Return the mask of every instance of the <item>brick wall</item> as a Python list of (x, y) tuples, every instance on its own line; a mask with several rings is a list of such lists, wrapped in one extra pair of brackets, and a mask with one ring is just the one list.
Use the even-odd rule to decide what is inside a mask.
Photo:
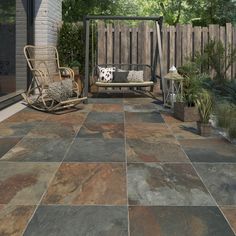
[(57, 35), (58, 27), (61, 23), (62, 17), (62, 0), (36, 0), (35, 3), (35, 45), (52, 45), (56, 46), (57, 40)]

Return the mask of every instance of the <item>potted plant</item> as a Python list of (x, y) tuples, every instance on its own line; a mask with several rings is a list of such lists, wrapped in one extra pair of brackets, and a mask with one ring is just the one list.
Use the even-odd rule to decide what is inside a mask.
[(199, 96), (196, 100), (196, 104), (199, 112), (200, 118), (200, 119), (197, 123), (198, 130), (200, 135), (206, 137), (211, 135), (211, 125), (209, 121), (213, 110), (213, 101), (212, 97), (207, 90), (203, 90), (199, 95)]
[(231, 102), (227, 101), (222, 101), (224, 102), (219, 103), (216, 108), (216, 127), (221, 129), (220, 130), (222, 135), (231, 142), (236, 144), (236, 105)]
[(203, 85), (206, 82), (204, 81), (209, 79), (209, 75), (206, 74), (201, 72), (201, 66), (202, 68), (201, 62), (197, 55), (195, 55), (195, 59), (194, 61), (190, 61), (184, 65), (178, 68), (178, 71), (180, 75), (184, 78), (183, 82), (183, 86), (182, 97), (177, 97), (176, 101), (174, 104), (174, 116), (182, 121), (187, 121), (191, 122), (200, 120), (199, 119), (199, 114), (198, 109), (196, 106), (196, 100), (198, 96), (202, 89)]

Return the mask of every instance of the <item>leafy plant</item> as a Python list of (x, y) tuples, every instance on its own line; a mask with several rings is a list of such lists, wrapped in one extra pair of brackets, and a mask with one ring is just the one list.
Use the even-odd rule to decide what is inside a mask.
[(218, 127), (223, 128), (227, 131), (229, 136), (231, 139), (236, 138), (236, 105), (227, 101), (224, 101), (217, 105), (216, 109), (217, 125)]
[(77, 24), (64, 23), (60, 29), (59, 32), (58, 41), (58, 45), (57, 45), (61, 63), (65, 66), (71, 67), (75, 66), (79, 66), (81, 71), (82, 64), (84, 63), (84, 48), (83, 37), (82, 32), (83, 34), (83, 28), (82, 24), (75, 23)]
[(193, 62), (189, 62), (183, 66), (178, 68), (178, 72), (184, 77), (183, 86), (183, 96), (182, 100), (184, 101), (187, 106), (194, 106), (199, 93), (201, 92), (202, 88), (202, 82), (205, 78), (208, 75), (202, 74), (201, 73), (199, 67)]
[(199, 95), (200, 96), (196, 99), (196, 103), (199, 111), (200, 119), (201, 122), (206, 124), (209, 123), (210, 115), (212, 114), (213, 108), (213, 101), (212, 97), (207, 90), (203, 90)]

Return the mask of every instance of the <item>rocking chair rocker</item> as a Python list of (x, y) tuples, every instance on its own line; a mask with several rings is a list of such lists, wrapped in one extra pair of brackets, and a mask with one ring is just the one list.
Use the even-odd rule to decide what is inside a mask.
[(74, 73), (72, 69), (65, 67), (60, 67), (59, 62), (59, 57), (58, 52), (56, 48), (52, 46), (36, 46), (28, 45), (24, 47), (24, 54), (33, 77), (28, 89), (22, 96), (29, 106), (41, 111), (54, 112), (61, 109), (73, 107), (87, 99), (87, 97), (81, 97), (81, 92), (78, 85), (74, 79)]

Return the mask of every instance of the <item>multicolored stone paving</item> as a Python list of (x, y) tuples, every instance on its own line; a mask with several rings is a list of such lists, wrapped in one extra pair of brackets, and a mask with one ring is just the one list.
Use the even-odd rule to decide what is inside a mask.
[(163, 108), (160, 101), (144, 96), (133, 96), (126, 93), (101, 95), (89, 99), (89, 104), (79, 106), (77, 110), (60, 114), (43, 113), (27, 108), (0, 123), (0, 236), (42, 236), (144, 236), (234, 236), (236, 231), (236, 147), (216, 134), (208, 138), (197, 135), (196, 124), (190, 122), (184, 123), (174, 118), (170, 111)]

